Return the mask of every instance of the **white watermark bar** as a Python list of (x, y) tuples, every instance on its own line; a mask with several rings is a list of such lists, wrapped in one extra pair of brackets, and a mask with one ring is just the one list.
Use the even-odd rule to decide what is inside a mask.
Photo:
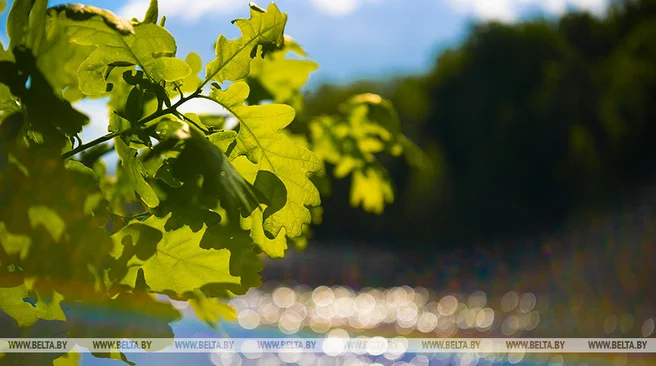
[(75, 352), (80, 353), (99, 352), (148, 353), (232, 353), (251, 354), (274, 353), (318, 353), (337, 356), (345, 353), (379, 355), (386, 353), (399, 354), (461, 353), (494, 354), (525, 353), (636, 353), (641, 354), (656, 353), (656, 338), (532, 338), (473, 338), (469, 339), (457, 338), (406, 338), (402, 337), (388, 338), (378, 337), (330, 338), (179, 338), (173, 339), (151, 338), (127, 339), (103, 338), (26, 338), (0, 339), (0, 353), (62, 353)]

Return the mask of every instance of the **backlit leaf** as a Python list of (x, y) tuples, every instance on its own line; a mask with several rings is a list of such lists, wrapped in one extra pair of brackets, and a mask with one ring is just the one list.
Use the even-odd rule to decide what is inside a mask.
[[(188, 226), (177, 230), (166, 232), (165, 225), (169, 217), (161, 218), (152, 217), (140, 223), (166, 234), (156, 246), (156, 249), (152, 255), (146, 259), (139, 258), (135, 255), (128, 263), (129, 270), (122, 282), (131, 284), (135, 283), (138, 268), (143, 269), (147, 283), (153, 291), (179, 297), (209, 283), (239, 284), (241, 279), (230, 274), (229, 266), (230, 254), (229, 250), (202, 249), (199, 245), (206, 228), (194, 233)], [(120, 258), (124, 249), (124, 238), (131, 234), (124, 229), (112, 237), (115, 244), (114, 258)]]
[(33, 301), (41, 319), (61, 319), (61, 314), (54, 305), (51, 309), (48, 304), (57, 304), (61, 299), (57, 293), (72, 300), (84, 294), (78, 290), (82, 287), (92, 289), (100, 283), (95, 275), (103, 265), (104, 257), (112, 246), (109, 236), (103, 228), (108, 218), (106, 207), (99, 190), (94, 172), (78, 163), (66, 163), (57, 155), (49, 158), (35, 153), (27, 154), (24, 148), (12, 150), (14, 158), (8, 168), (0, 174), (0, 240), (3, 252), (7, 253), (9, 263), (4, 263), (18, 266), (21, 270), (21, 275), (32, 280), (29, 290), (35, 290), (38, 294), (38, 301)]
[(286, 190), (286, 202), (281, 208), (265, 217), (263, 227), (275, 237), (285, 228), (285, 234), (290, 237), (302, 235), (303, 225), (311, 223), (311, 216), (307, 206), (316, 206), (320, 204), (319, 192), (309, 179), (309, 174), (321, 170), (321, 163), (312, 152), (298, 145), (281, 132), (294, 118), (295, 113), (292, 107), (277, 104), (254, 106), (244, 106), (244, 100), (248, 97), (249, 87), (245, 82), (237, 82), (224, 91), (215, 88), (210, 96), (239, 120), (239, 132), (236, 138), (236, 144), (230, 153), (231, 160), (244, 154), (248, 159), (233, 163), (237, 169), (249, 182), (254, 183), (258, 171), (269, 171), (281, 180)]
[(7, 314), (16, 320), (18, 326), (22, 327), (31, 326), (38, 321), (37, 308), (22, 299), (28, 297), (27, 289), (23, 283), (19, 286), (13, 287), (0, 287), (0, 309)]
[(131, 148), (126, 145), (122, 138), (118, 137), (114, 139), (115, 141), (115, 147), (125, 169), (126, 176), (131, 184), (133, 189), (147, 206), (153, 208), (158, 206), (160, 201), (157, 195), (150, 185), (146, 181), (144, 177), (145, 170), (141, 161), (137, 155), (137, 150)]
[(187, 77), (182, 80), (182, 86), (181, 88), (183, 92), (193, 92), (201, 85), (202, 81), (198, 75), (202, 69), (202, 61), (199, 55), (194, 52), (192, 52), (187, 55), (185, 62), (190, 66), (191, 72)]
[(251, 68), (248, 78), (252, 87), (255, 83), (263, 89), (263, 93), (254, 93), (252, 89), (249, 97), (249, 104), (256, 104), (263, 100), (270, 99), (277, 103), (288, 103), (298, 109), (303, 108), (297, 100), (302, 99), (300, 90), (308, 81), (311, 73), (317, 70), (319, 66), (316, 62), (306, 59), (294, 59), (286, 57), (289, 52), (293, 52), (301, 56), (307, 56), (302, 48), (294, 41), (286, 36), (285, 41), (285, 46), (282, 50), (269, 53), (266, 57), (254, 59), (251, 64)]
[(53, 361), (53, 366), (78, 366), (81, 358), (81, 353), (77, 352), (75, 348), (65, 355), (62, 356), (58, 358)]
[(247, 77), (250, 67), (250, 61), (254, 57), (253, 51), (257, 46), (280, 47), (284, 44), (284, 31), (287, 20), (287, 14), (281, 12), (275, 4), (271, 3), (266, 12), (251, 8), (251, 19), (239, 19), (235, 21), (242, 34), (241, 38), (234, 40), (229, 40), (222, 35), (217, 40), (215, 46), (216, 58), (206, 65), (206, 81), (213, 80), (222, 84), (225, 80), (235, 81)]
[(149, 7), (145, 15), (143, 23), (156, 23), (158, 18), (158, 0), (151, 0), (149, 6)]
[(123, 118), (117, 114), (114, 114), (110, 119), (108, 129), (109, 132), (120, 133), (124, 132), (131, 128), (131, 125), (129, 121)]
[(165, 29), (158, 25), (149, 23), (135, 25), (132, 33), (123, 34), (118, 30), (107, 25), (104, 17), (95, 16), (85, 20), (77, 20), (64, 18), (70, 40), (81, 45), (91, 45), (99, 47), (78, 67), (79, 88), (87, 95), (93, 95), (105, 93), (108, 89), (106, 77), (109, 68), (117, 66), (124, 66), (137, 65), (150, 78), (156, 82), (165, 81), (174, 81), (183, 79), (191, 73), (191, 69), (184, 61), (174, 57), (177, 49), (174, 39)]
[(189, 302), (199, 319), (214, 329), (218, 321), (222, 318), (229, 321), (233, 321), (237, 320), (236, 309), (216, 298), (209, 298), (199, 290), (194, 291), (194, 297)]
[(394, 192), (391, 181), (384, 168), (377, 159), (376, 154), (385, 152), (393, 156), (404, 154), (410, 165), (423, 170), (429, 170), (430, 162), (423, 152), (400, 132), (400, 121), (390, 101), (374, 94), (362, 94), (353, 97), (341, 107), (346, 117), (336, 116), (325, 116), (317, 118), (310, 123), (309, 128), (311, 133), (312, 149), (320, 159), (335, 166), (333, 173), (336, 178), (343, 178), (352, 173), (352, 182), (350, 196), (351, 205), (355, 207), (361, 206), (365, 211), (381, 215), (386, 205), (394, 201)]
[(364, 168), (366, 169), (353, 171), (353, 175), (350, 202), (353, 207), (361, 206), (366, 211), (378, 214), (382, 214), (384, 207), (388, 204), (392, 203), (394, 199), (394, 194), (389, 177), (383, 175), (380, 169), (368, 168)]

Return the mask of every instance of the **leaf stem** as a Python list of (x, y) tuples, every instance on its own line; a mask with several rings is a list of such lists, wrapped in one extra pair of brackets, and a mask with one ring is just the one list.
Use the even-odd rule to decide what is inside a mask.
[(198, 95), (197, 97), (202, 99), (206, 99), (214, 102), (218, 104), (218, 102), (216, 100), (209, 96), (203, 95)]
[[(165, 109), (156, 111), (148, 116), (143, 118), (137, 122), (137, 125), (141, 125), (168, 114), (177, 114), (177, 108), (186, 102), (199, 96), (203, 89), (199, 88), (195, 92), (185, 97), (183, 97), (170, 107)], [(62, 158), (65, 159), (69, 158), (79, 153), (111, 139), (122, 134), (127, 133), (132, 131), (132, 128), (122, 132), (113, 132), (98, 138), (90, 142), (81, 145), (74, 149), (62, 154)]]
[(203, 132), (207, 135), (209, 132), (205, 129), (199, 125), (194, 121), (189, 118), (183, 114), (179, 112), (177, 112), (177, 116), (180, 117), (188, 122), (192, 124), (197, 128)]
[(76, 148), (65, 153), (62, 156), (63, 159), (66, 159), (75, 155), (78, 153), (88, 149), (109, 140), (120, 134), (115, 132), (100, 137), (88, 143), (80, 145)]

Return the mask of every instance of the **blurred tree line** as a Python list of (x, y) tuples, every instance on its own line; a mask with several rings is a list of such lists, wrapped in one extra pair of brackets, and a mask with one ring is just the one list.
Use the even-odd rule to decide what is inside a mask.
[(574, 214), (604, 209), (625, 195), (653, 181), (656, 165), (656, 45), (656, 0), (624, 1), (614, 4), (604, 19), (585, 13), (569, 13), (556, 20), (536, 20), (515, 24), (484, 23), (474, 25), (462, 46), (442, 52), (431, 71), (424, 75), (399, 78), (391, 81), (362, 81), (347, 86), (325, 85), (308, 94), (304, 111), (299, 118), (333, 112), (336, 106), (355, 93), (376, 92), (392, 100), (402, 120), (404, 133), (428, 152), (436, 167), (435, 174), (416, 174), (400, 159), (384, 159), (397, 190), (395, 202), (379, 217), (348, 207), (349, 179), (333, 182), (333, 196), (324, 199), (324, 223), (316, 232), (316, 239), (347, 239), (406, 247), (441, 247), (516, 238), (557, 227)]

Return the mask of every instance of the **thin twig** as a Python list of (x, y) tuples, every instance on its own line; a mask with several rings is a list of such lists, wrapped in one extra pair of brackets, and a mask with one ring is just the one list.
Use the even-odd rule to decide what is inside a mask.
[(88, 143), (81, 145), (74, 149), (63, 154), (62, 158), (66, 159), (75, 155), (83, 151), (102, 143), (111, 139), (119, 135), (120, 133), (115, 132), (103, 136), (96, 139)]
[[(138, 121), (136, 125), (140, 126), (155, 119), (171, 113), (178, 113), (177, 108), (184, 103), (199, 96), (202, 90), (200, 88), (186, 97), (183, 97), (170, 107), (162, 110), (159, 110), (144, 118)], [(79, 153), (113, 138), (122, 134), (133, 131), (132, 128), (122, 132), (113, 132), (98, 138), (88, 143), (83, 144), (72, 150), (62, 154), (62, 158), (65, 159), (69, 158)]]
[(178, 116), (190, 123), (192, 124), (200, 130), (204, 132), (206, 135), (210, 132), (199, 125), (194, 121), (189, 118), (183, 114), (179, 112), (176, 112)]

